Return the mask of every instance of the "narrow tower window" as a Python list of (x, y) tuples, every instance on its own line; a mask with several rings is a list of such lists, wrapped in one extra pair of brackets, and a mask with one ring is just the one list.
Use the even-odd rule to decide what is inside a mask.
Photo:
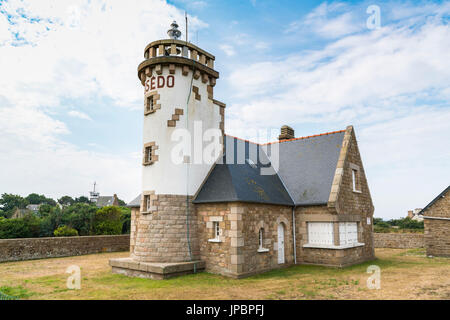
[(145, 148), (145, 162), (147, 163), (151, 163), (152, 161), (152, 155), (153, 147), (151, 146), (149, 146)]
[(148, 113), (153, 112), (154, 110), (154, 105), (153, 96), (149, 96), (148, 98), (147, 96), (146, 111)]

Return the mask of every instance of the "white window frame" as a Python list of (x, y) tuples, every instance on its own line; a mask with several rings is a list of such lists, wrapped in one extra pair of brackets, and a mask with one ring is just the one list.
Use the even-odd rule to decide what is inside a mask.
[(264, 248), (264, 228), (260, 228), (258, 234), (259, 245), (258, 248), (257, 252), (268, 252), (269, 250), (268, 248)]
[(308, 222), (308, 244), (313, 245), (323, 245), (330, 246), (334, 245), (334, 229), (333, 222)]
[(339, 225), (339, 235), (340, 245), (345, 246), (358, 244), (358, 223), (356, 222), (340, 222)]
[(213, 235), (214, 236), (213, 238), (208, 240), (210, 242), (217, 242), (215, 243), (221, 242), (220, 236), (221, 232), (220, 227), (220, 222), (218, 221), (212, 221)]
[[(362, 193), (361, 188), (361, 183), (360, 170), (359, 166), (351, 163), (350, 166), (350, 167), (352, 174), (352, 188), (353, 192), (358, 193)], [(358, 188), (359, 185), (359, 190)]]
[(146, 203), (146, 212), (150, 212), (151, 210), (151, 199), (150, 195), (146, 195), (145, 197)]

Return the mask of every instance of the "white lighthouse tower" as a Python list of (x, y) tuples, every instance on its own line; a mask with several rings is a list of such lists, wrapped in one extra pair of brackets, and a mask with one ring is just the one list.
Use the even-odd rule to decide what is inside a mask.
[(180, 267), (176, 264), (181, 264), (185, 270), (201, 269), (204, 263), (200, 262), (196, 217), (191, 200), (207, 176), (214, 162), (220, 155), (217, 150), (222, 151), (224, 124), (224, 104), (214, 99), (212, 91), (220, 74), (214, 70), (215, 56), (188, 42), (177, 39), (181, 36), (177, 23), (173, 22), (168, 34), (171, 39), (154, 41), (147, 45), (144, 55), (145, 59), (138, 67), (138, 76), (144, 89), (143, 110), (142, 183), (141, 208), (132, 212), (130, 257), (126, 262), (126, 267), (121, 266), (121, 260), (112, 260), (113, 272), (118, 272), (160, 279), (161, 273), (139, 271), (139, 265), (156, 263), (172, 264), (177, 271)]

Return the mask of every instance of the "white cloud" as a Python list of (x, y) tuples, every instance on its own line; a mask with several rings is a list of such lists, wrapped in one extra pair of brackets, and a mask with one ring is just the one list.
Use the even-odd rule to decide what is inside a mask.
[[(236, 66), (227, 80), (234, 94), (233, 101), (227, 109), (226, 129), (228, 133), (246, 138), (247, 128), (259, 129), (289, 124), (295, 128), (318, 127), (328, 130), (344, 129), (348, 124), (354, 124), (376, 208), (376, 215), (384, 217), (406, 216), (406, 210), (425, 205), (448, 184), (450, 153), (450, 61), (447, 56), (450, 51), (450, 27), (439, 18), (448, 7), (440, 6), (433, 12), (429, 10), (421, 18), (419, 24), (411, 25), (409, 20), (383, 26), (380, 30), (346, 35), (330, 43), (320, 50), (306, 51), (252, 64)], [(319, 16), (330, 9), (324, 5), (315, 14)], [(330, 25), (330, 21), (326, 20), (324, 25)]]
[(234, 47), (230, 45), (224, 44), (223, 44), (219, 46), (220, 49), (224, 51), (227, 56), (234, 56), (236, 53)]
[[(65, 135), (70, 133), (66, 123), (53, 119), (52, 115), (67, 112), (66, 100), (85, 100), (101, 98), (111, 100), (111, 112), (118, 107), (136, 109), (141, 107), (142, 86), (137, 78), (136, 67), (143, 59), (143, 49), (150, 41), (167, 37), (166, 32), (173, 20), (184, 21), (184, 12), (160, 0), (141, 1), (137, 0), (124, 1), (118, 0), (14, 0), (1, 3), (0, 29), (0, 145), (5, 152), (0, 152), (0, 167), (8, 169), (0, 171), (0, 192), (12, 192), (22, 194), (37, 192), (56, 197), (66, 194), (73, 195), (86, 194), (94, 180), (98, 182), (104, 194), (117, 194), (126, 200), (132, 200), (140, 191), (140, 161), (132, 154), (115, 154), (111, 152), (89, 152), (65, 141)], [(190, 17), (190, 30), (194, 31), (207, 25), (195, 17)], [(76, 110), (68, 111), (68, 116), (89, 119), (88, 115)], [(5, 15), (9, 15), (14, 24), (8, 22)], [(184, 23), (179, 27), (183, 31)]]
[(91, 117), (85, 113), (79, 111), (73, 110), (72, 110), (68, 112), (68, 115), (72, 117), (87, 120), (92, 121)]
[(292, 22), (285, 31), (285, 33), (299, 33), (297, 32), (306, 33), (304, 32), (313, 33), (325, 38), (336, 38), (356, 32), (362, 29), (362, 24), (357, 22), (355, 11), (349, 10), (349, 6), (341, 2), (336, 2), (329, 4), (325, 2), (316, 8), (304, 18), (300, 20)]

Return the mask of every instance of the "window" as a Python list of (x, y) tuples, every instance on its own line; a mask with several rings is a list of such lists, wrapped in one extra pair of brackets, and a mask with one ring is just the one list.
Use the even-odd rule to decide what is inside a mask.
[(146, 212), (150, 212), (151, 210), (151, 202), (150, 195), (145, 195), (144, 198), (144, 202), (145, 210)]
[(156, 149), (157, 151), (159, 147), (154, 143), (156, 142), (149, 142), (144, 145), (143, 154), (143, 165), (146, 166), (151, 165), (157, 161), (159, 160), (158, 157), (158, 155), (156, 155)]
[(154, 103), (153, 96), (149, 96), (148, 98), (147, 96), (146, 105), (146, 113), (150, 113), (154, 111)]
[(334, 239), (333, 222), (308, 222), (308, 243), (318, 245), (334, 245)]
[(214, 221), (213, 223), (214, 233), (214, 238), (215, 240), (219, 240), (220, 234), (220, 226), (218, 221)]
[(153, 147), (151, 146), (147, 146), (145, 149), (145, 163), (151, 163), (152, 161), (152, 157)]
[(264, 229), (262, 228), (260, 228), (259, 233), (259, 249), (262, 249), (263, 247), (263, 241)]
[(360, 177), (360, 173), (359, 166), (352, 164), (350, 164), (350, 167), (352, 171), (352, 186), (353, 192), (361, 193)]
[(357, 223), (355, 222), (342, 222), (340, 223), (339, 224), (339, 231), (340, 245), (350, 245), (358, 243), (358, 230)]
[(259, 231), (258, 235), (259, 241), (258, 252), (268, 252), (269, 250), (270, 249), (264, 248), (264, 228), (260, 228)]
[(211, 235), (214, 237), (208, 240), (210, 242), (221, 242), (220, 237), (220, 226), (219, 221), (213, 221), (212, 224), (213, 234)]

